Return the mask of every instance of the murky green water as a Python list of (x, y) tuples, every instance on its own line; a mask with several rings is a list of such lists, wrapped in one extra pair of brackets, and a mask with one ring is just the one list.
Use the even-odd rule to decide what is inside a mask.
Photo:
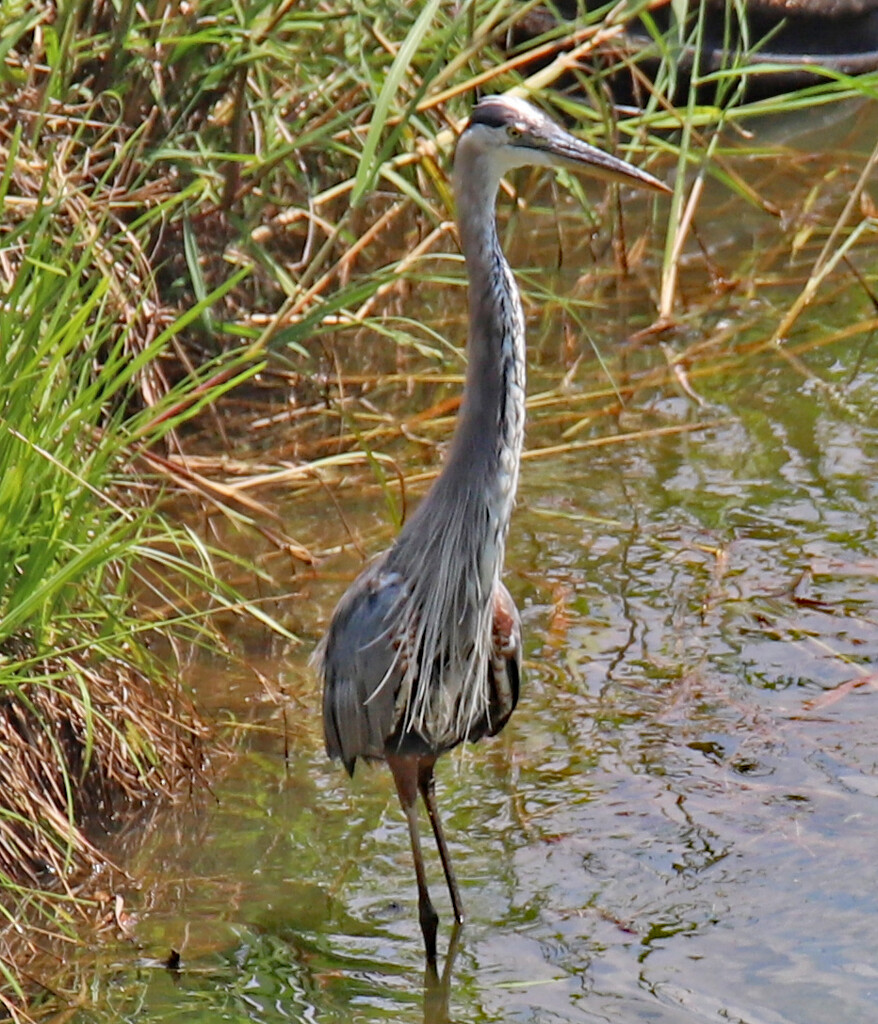
[[(651, 383), (668, 358), (654, 338), (611, 357), (618, 378), (636, 382), (621, 419), (598, 418), (574, 435), (578, 442), (616, 432), (650, 431), (627, 442), (527, 461), (509, 546), (507, 582), (522, 610), (526, 639), (526, 688), (518, 712), (500, 738), (445, 758), (439, 769), (440, 798), (469, 917), (444, 995), (451, 1021), (805, 1024), (872, 1024), (878, 1003), (878, 700), (874, 664), (878, 633), (878, 347), (868, 334), (821, 343), (848, 324), (875, 314), (854, 275), (840, 276), (800, 321), (790, 345), (815, 344), (789, 360), (759, 346), (797, 292), (810, 258), (766, 258), (781, 232), (777, 222), (716, 186), (698, 222), (701, 241), (738, 288), (665, 339), (671, 353), (731, 327), (711, 357), (688, 367), (700, 404), (671, 382)], [(137, 841), (126, 867), (143, 884), (126, 895), (138, 918), (133, 941), (79, 958), (92, 1007), (80, 1021), (412, 1021), (444, 1019), (443, 993), (426, 997), (406, 828), (386, 771), (360, 771), (353, 785), (322, 756), (317, 691), (303, 651), (280, 661), (267, 657), (257, 666), (285, 695), (276, 703), (260, 688), (215, 666), (203, 667), (195, 682), (212, 707), (230, 706), (254, 725), (244, 750), (202, 804), (163, 817)], [(735, 164), (786, 210), (801, 210), (807, 188), (826, 171), (804, 126), (772, 127), (793, 141), (780, 159)], [(357, 562), (347, 556), (326, 567), (339, 577), (299, 581), (289, 616), (304, 635), (316, 638)], [(569, 385), (570, 404), (533, 410), (529, 447), (553, 444), (589, 409), (578, 397), (607, 379), (590, 361)], [(641, 296), (609, 293), (586, 327), (607, 356), (630, 318), (646, 317), (655, 268), (644, 268)], [(557, 319), (534, 315), (531, 395), (559, 385)], [(390, 537), (381, 493), (339, 488), (350, 524), (378, 548)], [(859, 108), (845, 112), (821, 147), (830, 162), (874, 140), (875, 113)], [(291, 532), (318, 548), (343, 539), (339, 523), (295, 497), (287, 508)], [(691, 301), (710, 287), (703, 258), (692, 252), (681, 288)], [(432, 889), (441, 915), (440, 950), (450, 939), (448, 898), (431, 848)], [(577, 247), (570, 242), (557, 291), (576, 290)], [(860, 275), (875, 276), (875, 246), (853, 256)], [(858, 170), (854, 167), (821, 202), (841, 203)], [(180, 973), (159, 966), (172, 947), (183, 952)], [(415, 464), (422, 455), (410, 446), (396, 453)]]

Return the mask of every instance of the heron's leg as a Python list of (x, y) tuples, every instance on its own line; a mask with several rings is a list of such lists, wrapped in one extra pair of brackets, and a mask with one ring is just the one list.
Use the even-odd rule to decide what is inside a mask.
[(418, 777), (418, 786), (427, 809), (432, 828), (439, 852), (451, 900), (455, 918), (459, 925), (464, 919), (462, 903), (452, 865), (450, 855), (438, 811), (435, 794), (435, 783), (433, 773), (435, 759), (422, 759), (419, 764)]
[(436, 959), (438, 916), (430, 900), (420, 840), (417, 812), (417, 800), (419, 772), (418, 758), (414, 756), (388, 755), (387, 762), (393, 775), (401, 805), (406, 817), (409, 831), (417, 883), (419, 907), (419, 920), (424, 939), (427, 963), (435, 967)]

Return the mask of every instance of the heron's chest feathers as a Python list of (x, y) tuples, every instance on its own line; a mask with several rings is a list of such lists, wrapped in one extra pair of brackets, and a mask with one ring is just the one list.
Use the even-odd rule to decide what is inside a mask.
[(392, 551), (387, 566), (405, 575), (405, 597), (396, 606), (400, 619), (391, 634), (397, 638), (393, 671), (397, 682), (395, 703), (397, 727), (401, 735), (414, 733), (439, 750), (466, 736), (470, 723), (484, 713), (488, 698), (486, 684), (492, 641), (492, 595), (501, 570), (504, 534), (483, 500), (474, 506), (467, 503), (437, 523), (428, 515), (420, 520), (430, 532), (429, 539), (419, 535), (417, 546), (404, 553), (407, 539), (401, 536), (402, 550), (398, 562)]

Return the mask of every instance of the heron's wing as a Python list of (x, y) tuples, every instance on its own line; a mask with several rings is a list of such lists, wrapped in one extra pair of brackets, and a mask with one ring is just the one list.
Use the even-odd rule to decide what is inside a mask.
[(397, 624), (405, 586), (400, 575), (386, 570), (383, 555), (364, 571), (344, 596), (337, 608), (322, 647), (324, 736), (328, 755), (342, 760), (348, 772), (352, 774), (357, 757), (383, 758), (386, 740), (394, 729), (396, 692), (399, 685)]
[(489, 701), (486, 716), (469, 734), (469, 740), (475, 740), (484, 735), (494, 735), (502, 730), (515, 708), (519, 698), (521, 675), (521, 630), (519, 613), (505, 585), (498, 581), (494, 593), (491, 657), (488, 666), (488, 693)]

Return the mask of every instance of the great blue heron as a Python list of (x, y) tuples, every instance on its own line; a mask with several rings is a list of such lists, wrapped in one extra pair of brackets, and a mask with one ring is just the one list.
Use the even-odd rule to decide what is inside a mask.
[(368, 564), (341, 599), (317, 655), (324, 681), (323, 707), (326, 750), (352, 774), (358, 758), (387, 761), (408, 823), (418, 888), (419, 916), (428, 962), (435, 965), (438, 918), (428, 892), (418, 829), (417, 794), (424, 800), (441, 859), (456, 921), (462, 923), (463, 909), (436, 803), (433, 772), (437, 756), (463, 742), (500, 732), (517, 704), (520, 681), (520, 623), (517, 609), (501, 579), (506, 537), (517, 486), (525, 417), (525, 323), (518, 289), (498, 240), (494, 208), (501, 175), (526, 164), (577, 168), (594, 176), (668, 192), (656, 178), (573, 137), (528, 102), (513, 97), (489, 97), (477, 104), (457, 143), (453, 174), (460, 241), (469, 282), (468, 370), (456, 430), (443, 470), (390, 549)]

